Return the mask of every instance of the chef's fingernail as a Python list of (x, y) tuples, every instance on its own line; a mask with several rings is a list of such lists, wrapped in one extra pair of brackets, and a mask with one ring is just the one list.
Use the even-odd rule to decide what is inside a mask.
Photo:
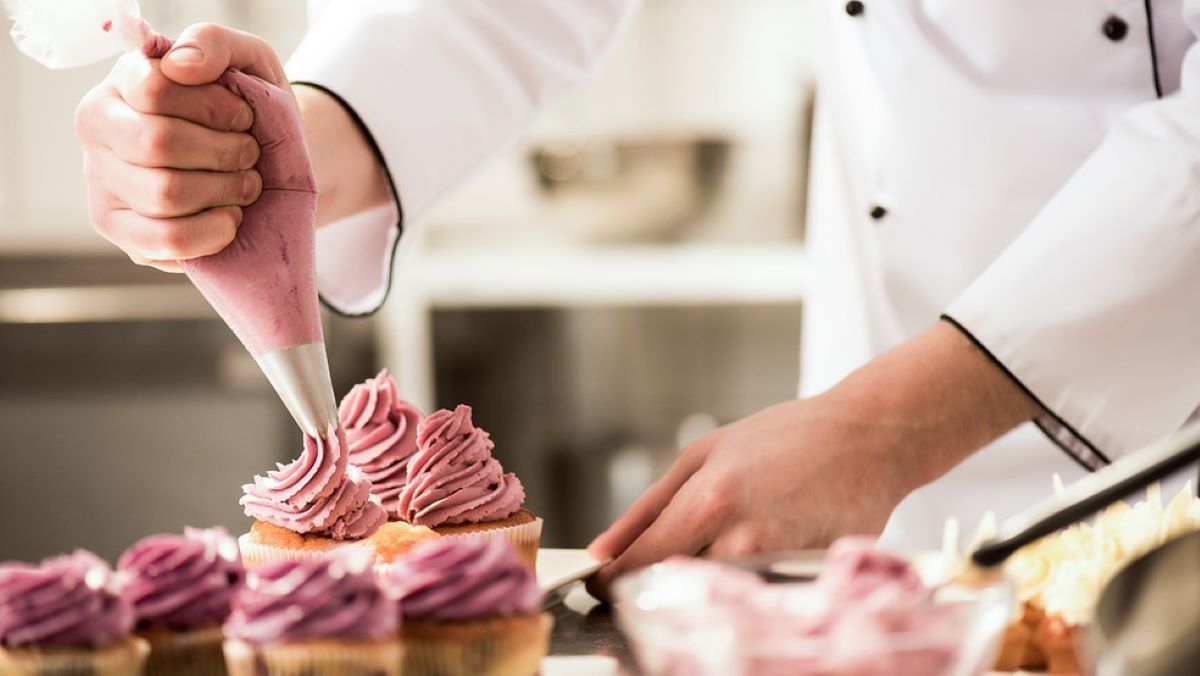
[(260, 181), (257, 172), (248, 172), (243, 176), (242, 183), (242, 194), (244, 199), (248, 201), (256, 199), (259, 194)]
[(202, 50), (197, 47), (191, 46), (184, 46), (173, 49), (165, 57), (178, 64), (194, 64), (204, 61), (204, 54)]
[(259, 151), (256, 144), (247, 142), (244, 146), (239, 156), (239, 168), (246, 169), (252, 168), (257, 162), (259, 155)]
[(248, 129), (251, 125), (253, 121), (253, 113), (248, 105), (241, 105), (233, 120), (232, 127), (235, 130), (240, 131)]

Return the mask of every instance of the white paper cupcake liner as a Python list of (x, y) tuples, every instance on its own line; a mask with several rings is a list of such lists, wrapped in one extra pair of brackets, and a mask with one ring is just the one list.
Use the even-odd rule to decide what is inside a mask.
[(532, 676), (538, 673), (542, 658), (547, 654), (553, 620), (547, 612), (531, 617), (486, 619), (469, 622), (414, 626), (401, 629), (401, 638), (404, 649), (404, 676)]
[(442, 537), (456, 539), (504, 539), (515, 545), (523, 560), (532, 568), (536, 568), (536, 561), (540, 538), (544, 523), (542, 518), (536, 516), (533, 521), (515, 525), (492, 528), (488, 527), (463, 533), (438, 533)]
[(40, 649), (36, 648), (0, 649), (0, 674), (18, 676), (138, 676), (141, 672), (149, 650), (147, 642), (137, 637), (131, 636), (116, 644), (99, 649), (57, 648)]
[[(373, 557), (374, 549), (370, 539), (342, 542), (324, 549), (300, 549), (263, 544), (255, 540), (252, 533), (245, 533), (238, 537), (238, 544), (244, 565), (249, 571), (268, 563), (283, 560), (306, 560), (319, 559), (350, 548), (360, 549)], [(448, 533), (437, 532), (438, 537), (476, 540), (503, 539), (512, 543), (517, 549), (521, 557), (531, 569), (535, 569), (537, 554), (544, 522), (542, 518), (536, 517), (531, 521), (515, 525), (492, 527), (482, 524), (480, 528), (466, 532)], [(394, 567), (395, 561), (375, 563), (376, 574), (384, 575)]]
[(241, 641), (227, 640), (223, 645), (229, 676), (311, 676), (316, 673), (325, 676), (400, 676), (403, 657), (403, 650), (399, 641), (394, 639), (367, 641), (342, 641), (330, 639), (304, 641), (256, 647)]

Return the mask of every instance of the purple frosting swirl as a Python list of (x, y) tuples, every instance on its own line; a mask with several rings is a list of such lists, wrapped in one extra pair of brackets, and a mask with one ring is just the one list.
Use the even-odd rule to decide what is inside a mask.
[(225, 625), (225, 636), (257, 645), (313, 639), (333, 639), (366, 640), (384, 638), (394, 634), (398, 626), (398, 615), (394, 601), (382, 591), (366, 558), (338, 555), (316, 559), (279, 561), (256, 569), (248, 575), (247, 584), (236, 593), (233, 600), (233, 610)]
[(29, 647), (102, 647), (118, 642), (130, 634), (134, 623), (134, 614), (130, 605), (116, 591), (111, 569), (106, 562), (90, 552), (78, 549), (73, 554), (46, 559), (37, 566), (15, 562), (0, 563), (0, 645), (12, 648)]
[(118, 561), (118, 578), (121, 594), (134, 608), (138, 628), (183, 631), (220, 625), (230, 613), (230, 602), (235, 590), (243, 583), (244, 573), (236, 542), (223, 528), (201, 529), (187, 528), (184, 535), (164, 534), (148, 536), (131, 546)]
[(533, 574), (508, 541), (496, 539), (433, 539), (416, 547), (386, 574), (383, 583), (389, 594), (396, 598), (404, 621), (455, 621), (530, 613), (537, 610), (541, 601), (541, 593)]
[(418, 430), (418, 452), (409, 460), (406, 489), (400, 494), (399, 513), (402, 519), (412, 524), (432, 527), (501, 520), (519, 511), (525, 496), (523, 486), (514, 474), (506, 473), (492, 454), (494, 445), (487, 432), (473, 425), (470, 406), (460, 405), (452, 412), (444, 409), (427, 416)]
[(296, 460), (262, 476), (256, 476), (253, 484), (243, 485), (244, 495), (240, 501), (247, 515), (301, 534), (314, 533), (335, 539), (360, 539), (370, 535), (387, 520), (386, 514), (376, 500), (371, 499), (369, 482), (357, 468), (349, 467), (342, 430), (331, 426), (325, 439), (305, 436), (305, 449)]
[(422, 416), (420, 411), (400, 398), (397, 393), (397, 384), (384, 369), (375, 377), (355, 386), (343, 399), (339, 408), (339, 417), (346, 433), (350, 464), (359, 468), (371, 483), (371, 491), (380, 501), (391, 517), (398, 519), (398, 498), (405, 485), (408, 462), (417, 449), (417, 428)]

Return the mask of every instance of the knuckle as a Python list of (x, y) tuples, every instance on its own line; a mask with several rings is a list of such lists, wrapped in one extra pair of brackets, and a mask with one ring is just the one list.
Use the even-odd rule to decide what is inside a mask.
[(169, 171), (156, 172), (155, 177), (151, 182), (150, 196), (151, 206), (154, 216), (164, 215), (175, 210), (179, 205), (181, 198), (184, 193), (183, 179), (176, 173)]
[(226, 34), (228, 29), (216, 23), (206, 22), (201, 22), (189, 26), (185, 33), (189, 35), (194, 39), (203, 42), (214, 40), (219, 38)]
[(103, 106), (102, 101), (109, 91), (106, 85), (100, 85), (88, 91), (76, 107), (73, 117), (73, 127), (77, 136), (86, 141), (92, 136), (95, 128), (94, 121), (97, 116), (102, 114)]
[(698, 510), (702, 519), (706, 520), (723, 518), (733, 508), (732, 492), (725, 481), (719, 480), (707, 487), (700, 495)]
[(80, 102), (76, 107), (73, 116), (73, 129), (78, 138), (85, 139), (88, 135), (88, 122), (93, 109), (92, 97), (90, 91)]
[(141, 112), (152, 113), (157, 113), (165, 110), (167, 100), (172, 89), (172, 84), (159, 70), (154, 70), (141, 79), (136, 90), (137, 105)]
[(158, 224), (154, 240), (156, 244), (156, 259), (176, 259), (185, 256), (189, 241), (187, 229), (175, 223), (163, 222)]
[(175, 138), (168, 124), (160, 120), (148, 119), (142, 126), (138, 133), (137, 145), (142, 156), (150, 160), (163, 161), (169, 159), (175, 144)]
[(762, 553), (764, 550), (763, 542), (756, 532), (745, 530), (737, 532), (730, 540), (724, 548), (724, 554), (737, 557), (744, 557)]

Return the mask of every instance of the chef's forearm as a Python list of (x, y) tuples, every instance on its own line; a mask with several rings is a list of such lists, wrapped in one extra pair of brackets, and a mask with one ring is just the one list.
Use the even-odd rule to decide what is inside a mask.
[(1041, 409), (1017, 384), (953, 326), (942, 320), (915, 338), (883, 354), (846, 378), (823, 396), (837, 399), (846, 411), (859, 411), (878, 443), (890, 449), (895, 461), (889, 469), (905, 493), (933, 481), (978, 449), (1036, 415)]
[(384, 204), (392, 198), (383, 169), (363, 131), (343, 106), (331, 96), (318, 88), (297, 84), (295, 90), (306, 138), (313, 163), (320, 193), (317, 216), (318, 227), (378, 205)]

